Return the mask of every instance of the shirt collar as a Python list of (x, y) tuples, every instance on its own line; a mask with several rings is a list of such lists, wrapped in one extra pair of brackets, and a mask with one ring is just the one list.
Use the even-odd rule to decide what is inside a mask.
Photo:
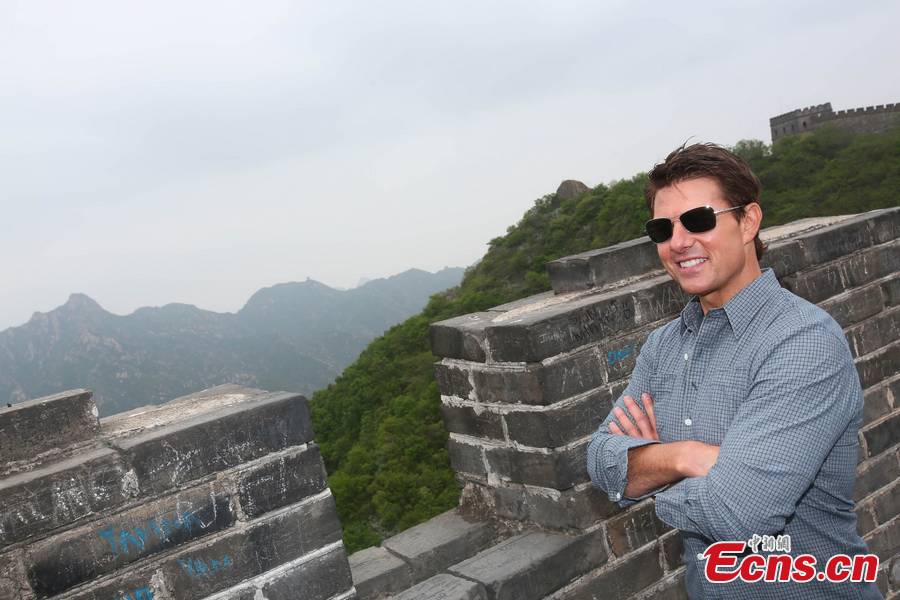
[[(741, 290), (725, 304), (723, 308), (735, 338), (740, 338), (756, 314), (772, 297), (781, 287), (772, 269), (768, 268), (762, 270), (762, 274)], [(697, 330), (703, 317), (702, 309), (698, 297), (694, 296), (681, 312), (682, 329)]]

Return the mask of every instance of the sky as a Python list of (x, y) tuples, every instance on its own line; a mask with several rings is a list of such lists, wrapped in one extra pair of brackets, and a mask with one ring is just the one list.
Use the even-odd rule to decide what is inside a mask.
[(85, 293), (118, 315), (140, 308), (182, 301), (215, 311), (237, 311), (259, 287), (311, 278), (339, 288), (413, 268), (429, 270), (473, 264), (535, 202), (568, 178), (593, 186), (646, 171), (686, 139), (731, 145), (743, 138), (770, 141), (768, 118), (793, 109), (829, 101), (838, 109), (900, 101), (900, 2), (757, 2), (445, 2), (153, 1), (81, 0), (75, 3), (0, 0), (0, 329), (25, 323), (35, 311), (50, 311), (76, 292)]

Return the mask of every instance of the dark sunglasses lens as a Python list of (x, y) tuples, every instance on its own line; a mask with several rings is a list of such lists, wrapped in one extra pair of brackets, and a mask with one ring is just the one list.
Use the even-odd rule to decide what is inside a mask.
[(679, 219), (683, 226), (689, 231), (693, 233), (699, 233), (712, 230), (716, 225), (716, 216), (713, 208), (707, 207), (700, 207), (684, 212)]
[(653, 242), (658, 243), (664, 242), (672, 236), (673, 230), (673, 226), (672, 221), (666, 218), (659, 218), (646, 221), (645, 228), (647, 234)]

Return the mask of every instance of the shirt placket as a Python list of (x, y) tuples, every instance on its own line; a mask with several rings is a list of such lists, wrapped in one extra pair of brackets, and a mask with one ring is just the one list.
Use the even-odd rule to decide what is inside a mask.
[(688, 329), (687, 340), (683, 347), (683, 357), (682, 397), (683, 401), (681, 404), (682, 410), (679, 424), (685, 438), (692, 439), (693, 415), (696, 398), (696, 380), (695, 357), (699, 336), (703, 326), (702, 320), (696, 332), (693, 328)]

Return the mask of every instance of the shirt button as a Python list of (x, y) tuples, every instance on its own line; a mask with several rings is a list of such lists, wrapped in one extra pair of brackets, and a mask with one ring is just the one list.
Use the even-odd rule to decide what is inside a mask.
[(684, 424), (687, 426), (691, 426), (692, 424), (692, 419), (688, 418), (687, 417), (684, 421)]
[(617, 492), (613, 492), (610, 497), (614, 501), (619, 501), (621, 497), (621, 494)]
[(684, 355), (684, 360), (688, 361), (687, 360), (689, 359), (689, 355), (690, 354), (686, 353)]

